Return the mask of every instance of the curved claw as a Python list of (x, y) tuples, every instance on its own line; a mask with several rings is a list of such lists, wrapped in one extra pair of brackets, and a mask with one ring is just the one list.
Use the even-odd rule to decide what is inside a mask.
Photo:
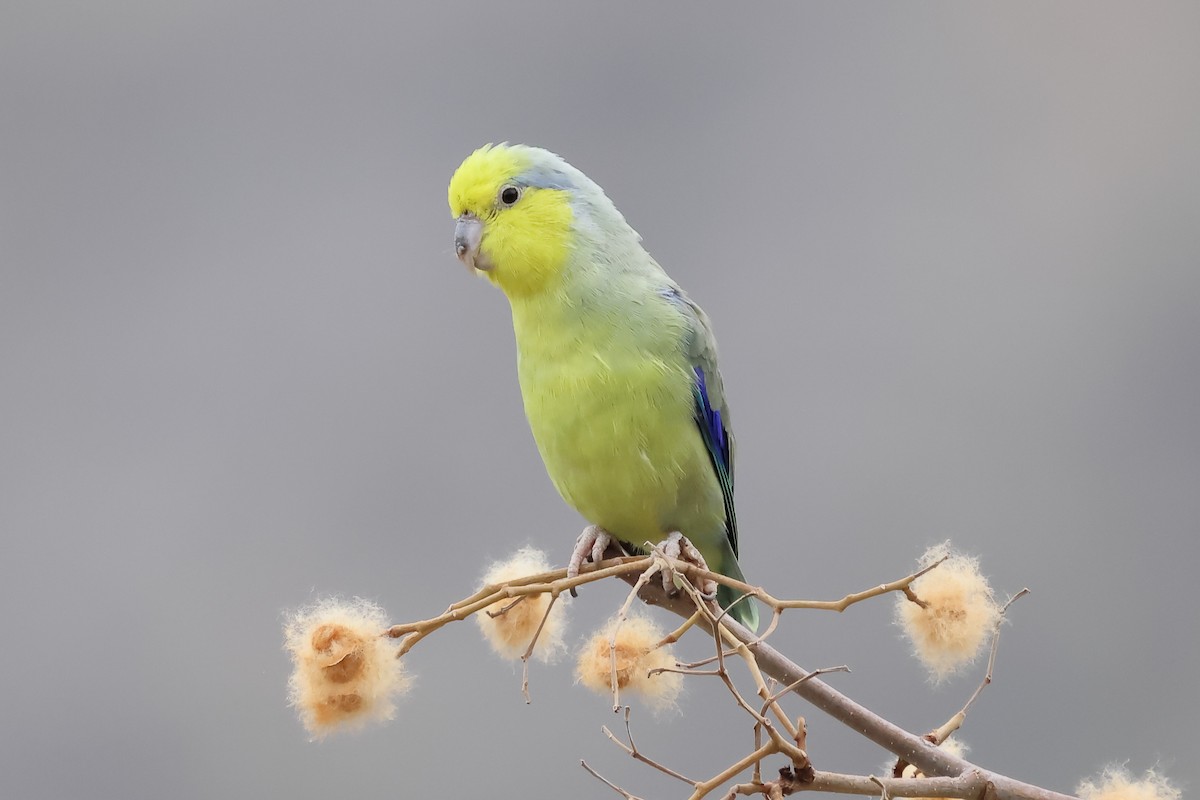
[(613, 542), (612, 537), (603, 529), (595, 525), (590, 525), (578, 537), (567, 567), (567, 578), (573, 578), (578, 575), (583, 562), (587, 557), (592, 563), (597, 563), (603, 559), (604, 552)]
[[(682, 533), (676, 531), (668, 534), (667, 539), (659, 546), (665, 556), (694, 565), (708, 572), (709, 568), (702, 554)], [(701, 586), (697, 587), (701, 594), (708, 600), (713, 600), (716, 596), (717, 586), (716, 582), (709, 579)], [(678, 590), (672, 572), (664, 569), (662, 576), (664, 590), (671, 594), (675, 594)]]

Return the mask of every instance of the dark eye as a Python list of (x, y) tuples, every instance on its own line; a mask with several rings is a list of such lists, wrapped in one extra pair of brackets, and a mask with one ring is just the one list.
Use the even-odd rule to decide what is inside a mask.
[(521, 195), (521, 190), (517, 187), (509, 185), (502, 188), (499, 195), (500, 202), (506, 206), (512, 206), (518, 201)]

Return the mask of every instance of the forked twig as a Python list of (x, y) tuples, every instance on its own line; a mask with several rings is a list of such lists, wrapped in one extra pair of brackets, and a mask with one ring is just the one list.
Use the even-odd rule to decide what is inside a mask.
[(618, 712), (621, 707), (620, 702), (619, 681), (617, 663), (617, 636), (620, 628), (627, 619), (629, 610), (640, 589), (647, 585), (651, 577), (663, 569), (664, 565), (657, 557), (651, 557), (651, 563), (641, 574), (631, 589), (616, 616), (609, 636), (610, 678), (613, 701), (613, 711)]
[[(627, 619), (634, 596), (667, 608), (683, 617), (685, 622), (655, 645), (661, 647), (678, 640), (689, 628), (699, 625), (711, 632), (716, 655), (699, 662), (654, 670), (719, 676), (736, 702), (754, 721), (755, 749), (708, 780), (695, 782), (637, 751), (626, 708), (627, 745), (605, 727), (603, 732), (631, 757), (694, 787), (690, 800), (700, 800), (748, 768), (754, 767), (752, 782), (735, 785), (728, 796), (757, 793), (774, 798), (805, 790), (892, 797), (953, 797), (974, 800), (1068, 800), (1065, 796), (979, 768), (912, 735), (837, 692), (815, 676), (848, 669), (839, 666), (807, 673), (766, 643), (786, 609), (843, 610), (859, 602), (891, 592), (899, 592), (920, 603), (910, 584), (942, 563), (938, 560), (899, 580), (847, 595), (836, 601), (781, 600), (758, 588), (665, 555), (657, 548), (648, 556), (625, 556), (585, 565), (578, 575), (568, 578), (562, 568), (484, 587), (431, 619), (391, 626), (387, 635), (402, 639), (399, 655), (403, 655), (433, 631), (499, 603), (504, 605), (490, 616), (501, 616), (526, 597), (550, 592), (552, 600), (524, 654), (522, 689), (528, 703), (528, 664), (558, 594), (584, 584), (616, 576), (634, 585), (617, 616), (609, 642), (614, 710), (620, 710), (616, 654), (617, 629)], [(847, 776), (813, 771), (806, 753), (803, 718), (793, 724), (778, 702), (791, 691), (934, 777), (914, 779)], [(739, 602), (760, 602), (773, 610), (771, 621), (762, 636), (753, 635), (695, 588), (711, 580), (740, 592)], [(761, 702), (761, 709), (750, 706), (730, 677), (728, 658), (736, 654), (748, 668)], [(992, 679), (999, 637), (998, 621), (984, 680), (946, 727), (945, 736), (961, 725), (966, 713)], [(762, 760), (777, 753), (792, 761), (776, 781), (762, 782)], [(588, 772), (627, 800), (641, 799), (614, 784), (581, 761)], [(649, 580), (655, 573), (670, 570), (679, 579), (660, 588)], [(1022, 590), (1003, 606), (1001, 618), (1012, 602), (1027, 593)], [(696, 669), (716, 661), (714, 671)], [(779, 682), (768, 686), (766, 674)]]
[(697, 782), (647, 757), (638, 750), (633, 740), (630, 725), (630, 718), (631, 708), (626, 705), (624, 716), (628, 745), (620, 741), (606, 726), (602, 726), (602, 730), (609, 739), (633, 758), (689, 785), (695, 787)]
[(927, 738), (935, 744), (940, 745), (952, 734), (960, 728), (964, 722), (968, 711), (971, 706), (978, 698), (986, 687), (992, 683), (1000, 636), (1006, 612), (1015, 601), (1030, 593), (1029, 588), (1024, 588), (1007, 600), (1000, 610), (995, 623), (986, 672), (981, 682), (961, 709), (941, 726), (928, 734)]
[(494, 619), (502, 616), (526, 599), (526, 595), (522, 595), (513, 600), (498, 611), (494, 612), (487, 608), (484, 609), (484, 613), (489, 617)]
[(526, 704), (531, 704), (531, 697), (529, 691), (529, 662), (538, 640), (553, 608), (560, 595), (552, 592), (550, 601), (526, 650), (521, 656), (522, 664), (522, 691)]
[(761, 794), (769, 798), (782, 797), (804, 791), (894, 798), (903, 797), (957, 798), (965, 800), (984, 800), (988, 787), (986, 777), (980, 771), (970, 771), (959, 777), (913, 778), (883, 778), (875, 776), (862, 776), (816, 771), (808, 775), (797, 775), (789, 769), (782, 769), (778, 780), (765, 783), (755, 782), (735, 785), (725, 797), (730, 800), (739, 795), (746, 796)]
[(602, 776), (592, 768), (582, 759), (580, 763), (582, 767), (594, 777), (625, 798), (625, 800), (643, 800), (611, 782)]
[(824, 674), (841, 672), (850, 674), (851, 670), (847, 665), (840, 665), (838, 666), (815, 669), (792, 683), (784, 687), (768, 697), (762, 708), (762, 713), (765, 714), (767, 709), (770, 704), (774, 703), (783, 696), (791, 692), (801, 684)]

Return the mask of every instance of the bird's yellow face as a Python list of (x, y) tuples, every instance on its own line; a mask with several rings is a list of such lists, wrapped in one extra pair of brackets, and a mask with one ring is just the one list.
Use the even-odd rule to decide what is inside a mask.
[(553, 285), (565, 267), (572, 242), (572, 212), (569, 191), (539, 171), (527, 148), (489, 145), (477, 150), (463, 162), (453, 175), (449, 187), (449, 203), (452, 215), (456, 218), (455, 239), (456, 254), (470, 269), (479, 271), (511, 297), (522, 297), (537, 293)]

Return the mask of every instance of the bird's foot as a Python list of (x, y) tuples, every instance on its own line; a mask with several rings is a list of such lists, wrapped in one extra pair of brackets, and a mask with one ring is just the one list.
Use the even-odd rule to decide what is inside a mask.
[[(566, 577), (569, 579), (577, 576), (585, 560), (595, 564), (603, 560), (603, 556), (607, 548), (615, 544), (619, 547), (619, 543), (604, 529), (595, 525), (591, 525), (584, 529), (577, 540), (568, 563)], [(572, 597), (577, 596), (573, 587), (570, 591)]]
[(568, 563), (566, 577), (569, 579), (577, 576), (584, 561), (588, 560), (596, 564), (602, 560), (604, 552), (613, 541), (612, 537), (603, 529), (595, 525), (591, 525), (584, 529), (577, 540)]
[[(668, 534), (667, 538), (659, 545), (659, 549), (666, 556), (695, 566), (705, 571), (710, 570), (701, 552), (681, 533), (676, 531)], [(696, 587), (706, 600), (714, 600), (717, 592), (717, 582), (708, 578), (702, 581), (701, 585)], [(678, 589), (675, 583), (675, 576), (672, 570), (663, 570), (662, 577), (664, 590), (671, 594), (677, 593)]]

